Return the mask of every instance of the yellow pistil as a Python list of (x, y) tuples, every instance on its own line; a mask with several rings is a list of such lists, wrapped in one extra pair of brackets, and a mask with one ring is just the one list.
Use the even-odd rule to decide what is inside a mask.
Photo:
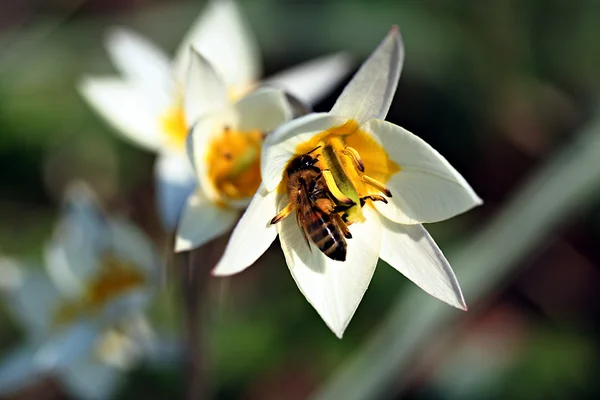
[[(365, 221), (361, 208), (361, 202), (378, 200), (382, 197), (376, 195), (382, 193), (388, 196), (392, 195), (383, 185), (396, 173), (400, 171), (400, 166), (391, 159), (383, 148), (371, 135), (360, 129), (359, 124), (352, 119), (342, 125), (334, 127), (319, 133), (310, 140), (297, 146), (295, 154), (300, 155), (305, 154), (318, 147), (311, 155), (319, 158), (316, 166), (322, 170), (329, 170), (335, 181), (337, 188), (334, 189), (353, 201), (355, 205), (344, 211), (349, 223)], [(279, 187), (280, 192), (285, 192), (287, 181), (285, 177)]]
[(260, 159), (263, 134), (260, 130), (255, 130), (246, 132), (232, 129), (226, 126), (221, 133), (210, 142), (206, 152), (206, 164), (208, 168), (208, 177), (220, 202), (224, 204), (231, 200), (239, 200), (252, 197), (260, 185), (261, 178), (260, 169)]
[(178, 105), (168, 109), (166, 113), (161, 118), (161, 125), (167, 139), (167, 142), (175, 148), (183, 150), (185, 146), (185, 143), (188, 132), (188, 127), (185, 120), (184, 110), (182, 105)]
[(103, 258), (101, 266), (97, 274), (88, 281), (80, 298), (76, 299), (72, 299), (61, 304), (54, 317), (54, 323), (58, 326), (70, 323), (75, 319), (83, 315), (88, 315), (97, 312), (111, 300), (143, 285), (146, 280), (145, 276), (134, 265), (117, 259), (113, 255), (108, 255)]

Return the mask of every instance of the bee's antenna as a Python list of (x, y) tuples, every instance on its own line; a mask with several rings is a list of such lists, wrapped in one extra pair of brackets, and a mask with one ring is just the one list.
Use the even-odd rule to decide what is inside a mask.
[(308, 155), (312, 153), (322, 147), (321, 145), (320, 145), (316, 147), (310, 151), (305, 154), (306, 155)]

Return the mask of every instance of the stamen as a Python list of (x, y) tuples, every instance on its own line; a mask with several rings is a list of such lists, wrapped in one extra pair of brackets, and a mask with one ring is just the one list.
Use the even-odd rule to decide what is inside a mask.
[(355, 165), (355, 166), (360, 172), (364, 172), (364, 164), (357, 150), (349, 146), (342, 151), (343, 154), (347, 156), (352, 160)]
[(364, 206), (366, 200), (377, 201), (381, 201), (386, 204), (388, 203), (387, 199), (384, 197), (380, 195), (368, 195), (361, 198), (361, 207)]
[(288, 216), (295, 208), (293, 204), (292, 203), (288, 203), (286, 207), (274, 217), (272, 219), (270, 222), (271, 226), (272, 225), (276, 224)]
[(343, 204), (349, 205), (353, 205), (354, 203), (350, 198), (340, 191), (336, 183), (332, 173), (328, 170), (323, 170), (322, 173), (327, 185), (329, 190), (336, 200)]
[(362, 181), (371, 186), (375, 188), (386, 195), (388, 197), (392, 197), (392, 194), (388, 188), (382, 183), (366, 175), (362, 175), (361, 177)]

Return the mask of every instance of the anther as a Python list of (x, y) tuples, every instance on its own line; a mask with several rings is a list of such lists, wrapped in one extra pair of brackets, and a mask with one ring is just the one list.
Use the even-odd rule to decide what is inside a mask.
[(335, 182), (333, 175), (330, 170), (322, 170), (323, 177), (330, 192), (335, 198), (337, 200), (341, 203), (347, 205), (352, 205), (355, 203), (351, 199), (344, 194), (340, 190)]
[(357, 150), (349, 146), (342, 151), (342, 153), (350, 158), (353, 162), (355, 166), (360, 172), (364, 172), (364, 164)]
[(380, 201), (386, 204), (388, 203), (387, 199), (384, 197), (380, 195), (368, 195), (361, 198), (360, 197), (361, 207), (365, 206), (364, 205), (366, 200), (376, 201)]
[(362, 181), (371, 186), (375, 188), (386, 195), (388, 197), (392, 197), (392, 194), (390, 190), (382, 183), (366, 175), (362, 175), (361, 177)]

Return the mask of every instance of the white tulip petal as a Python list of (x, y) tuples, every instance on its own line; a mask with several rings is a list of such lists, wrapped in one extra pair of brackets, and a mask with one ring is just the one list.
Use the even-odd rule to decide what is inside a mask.
[(265, 80), (264, 83), (276, 85), (284, 89), (305, 103), (313, 105), (322, 99), (339, 84), (342, 79), (350, 72), (352, 65), (351, 59), (349, 55), (345, 53), (336, 53), (303, 63), (290, 69), (277, 74)]
[(0, 294), (10, 295), (21, 286), (24, 278), (24, 273), (22, 264), (17, 260), (7, 257), (0, 256)]
[(77, 359), (88, 353), (101, 333), (98, 326), (90, 321), (81, 320), (73, 324), (68, 326), (63, 329), (52, 334), (48, 340), (38, 349), (34, 356), (34, 361), (37, 367), (43, 370), (49, 370), (57, 368), (61, 368), (69, 365)]
[(79, 91), (87, 102), (91, 105), (93, 109), (127, 139), (133, 143), (149, 150), (155, 151), (161, 146), (163, 133), (159, 120), (161, 109), (151, 102), (151, 98), (145, 96), (131, 85), (115, 78), (100, 78), (84, 77), (78, 85)]
[(119, 388), (120, 381), (123, 375), (121, 371), (107, 364), (101, 363), (91, 355), (75, 362), (58, 371), (57, 376), (60, 381), (74, 398), (84, 400), (106, 400), (114, 398), (115, 391)]
[(261, 88), (244, 97), (234, 105), (239, 117), (239, 123), (237, 128), (242, 131), (250, 131), (258, 129), (264, 132), (270, 132), (285, 122), (292, 118), (292, 111), (290, 106), (283, 91), (275, 88)]
[(203, 14), (196, 20), (179, 47), (175, 60), (175, 68), (178, 76), (183, 77), (189, 63), (189, 48), (190, 44), (201, 53), (215, 66), (230, 88), (245, 88), (257, 81), (261, 73), (261, 60), (255, 40), (247, 26), (234, 0), (211, 0)]
[(191, 195), (197, 185), (197, 181), (191, 162), (185, 153), (177, 152), (171, 153), (164, 153), (159, 155), (155, 164), (157, 199), (159, 211), (164, 227), (171, 231), (175, 230), (187, 198)]
[(0, 394), (4, 397), (23, 389), (30, 385), (37, 377), (38, 371), (33, 361), (34, 355), (36, 351), (36, 347), (32, 345), (20, 347), (3, 356), (0, 366)]
[(171, 105), (176, 88), (172, 75), (170, 59), (163, 51), (141, 35), (125, 28), (113, 28), (107, 33), (106, 44), (110, 58), (125, 77), (125, 81), (140, 89), (144, 96), (148, 96), (163, 109)]
[(140, 269), (140, 271), (151, 277), (156, 277), (159, 273), (161, 261), (153, 246), (150, 241), (143, 232), (133, 225), (121, 219), (112, 219), (110, 222), (111, 250), (114, 256), (119, 260), (131, 263)]
[(139, 313), (146, 311), (156, 293), (159, 286), (156, 277), (152, 277), (151, 281), (145, 282), (143, 286), (136, 287), (111, 298), (109, 302), (105, 304), (102, 310), (102, 319), (108, 323), (116, 323)]
[(209, 200), (202, 193), (198, 192), (189, 197), (183, 212), (176, 236), (175, 247), (175, 252), (189, 251), (225, 233), (232, 228), (239, 214), (234, 210), (218, 206)]
[(192, 126), (201, 115), (217, 111), (225, 107), (229, 102), (227, 90), (225, 84), (213, 66), (204, 56), (194, 49), (190, 47), (191, 57), (186, 80), (186, 89), (184, 95), (184, 106), (186, 121), (188, 126)]
[(401, 170), (392, 176), (386, 184), (393, 196), (389, 199), (389, 204), (376, 202), (377, 209), (388, 218), (393, 221), (400, 223), (410, 224), (441, 221), (462, 213), (483, 203), (466, 181), (448, 162), (445, 158), (420, 138), (400, 127), (386, 121), (376, 120), (371, 120), (361, 127), (369, 132), (379, 140), (392, 160), (400, 166)]
[(447, 260), (433, 239), (422, 225), (404, 225), (393, 222), (382, 217), (383, 232), (380, 257), (389, 264), (429, 294), (453, 306), (463, 310), (467, 309), (458, 281)]
[(46, 268), (53, 282), (59, 289), (64, 296), (75, 296), (79, 295), (83, 287), (90, 277), (95, 275), (100, 267), (99, 254), (110, 246), (110, 234), (108, 226), (108, 220), (101, 210), (93, 193), (85, 184), (77, 183), (70, 186), (66, 193), (63, 208), (63, 215), (56, 229), (51, 242), (47, 245), (45, 253)]
[(289, 216), (279, 223), (279, 232), (282, 248), (290, 271), (300, 290), (309, 302), (316, 310), (331, 330), (340, 338), (355, 312), (372, 278), (379, 256), (381, 236), (381, 230), (377, 213), (373, 210), (365, 208), (364, 212), (367, 219), (364, 223), (355, 223), (349, 227), (353, 237), (347, 240), (347, 256), (344, 262), (334, 261), (325, 256), (311, 241), (310, 250), (294, 216)]
[(397, 27), (393, 27), (387, 36), (372, 54), (362, 65), (358, 71), (342, 92), (330, 112), (331, 114), (354, 119), (361, 123), (373, 118), (384, 119), (390, 107), (398, 82), (404, 59), (404, 47)]
[(296, 152), (297, 146), (308, 141), (316, 134), (323, 131), (342, 124), (346, 122), (346, 119), (338, 117), (332, 116), (326, 113), (312, 113), (289, 122), (281, 126), (266, 138), (263, 148), (263, 154), (261, 158), (261, 173), (264, 185), (268, 191), (273, 191), (278, 185), (282, 178), (286, 167), (291, 158), (297, 155)]
[(222, 257), (213, 270), (213, 275), (222, 276), (232, 275), (241, 272), (251, 265), (266, 251), (277, 236), (277, 231), (276, 227), (270, 224), (270, 220), (277, 214), (278, 195), (275, 191), (269, 192), (261, 185), (247, 209), (239, 221), (232, 234)]
[(8, 296), (9, 312), (19, 321), (19, 325), (23, 326), (28, 336), (34, 340), (45, 339), (53, 324), (56, 310), (61, 301), (60, 294), (47, 276), (37, 272), (29, 272), (22, 280), (20, 287)]

